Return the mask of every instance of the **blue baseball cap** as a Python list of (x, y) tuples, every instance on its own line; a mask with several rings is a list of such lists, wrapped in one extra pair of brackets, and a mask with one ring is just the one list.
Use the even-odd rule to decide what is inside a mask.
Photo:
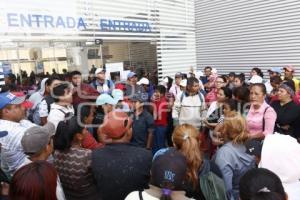
[(269, 72), (273, 72), (281, 74), (282, 70), (282, 68), (280, 67), (273, 67), (267, 71)]
[(26, 97), (25, 95), (23, 96), (17, 96), (9, 92), (3, 92), (5, 93), (0, 93), (0, 109), (2, 109), (6, 106), (10, 104), (21, 104), (25, 101)]
[(114, 99), (119, 101), (120, 100), (124, 100), (124, 95), (122, 90), (118, 89), (114, 89), (112, 92), (112, 95)]
[(96, 105), (102, 105), (106, 104), (115, 105), (118, 103), (118, 100), (115, 99), (108, 94), (104, 94), (106, 93), (99, 95), (96, 100)]
[(129, 79), (137, 75), (136, 74), (136, 73), (131, 71), (131, 72), (128, 73), (127, 78)]

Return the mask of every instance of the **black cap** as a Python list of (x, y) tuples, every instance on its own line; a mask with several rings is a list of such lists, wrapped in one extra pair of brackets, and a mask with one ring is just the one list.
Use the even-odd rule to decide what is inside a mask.
[(165, 148), (167, 149), (162, 149), (160, 150), (154, 155), (152, 164), (151, 173), (152, 178), (151, 179), (151, 183), (156, 186), (162, 188), (166, 185), (170, 186), (171, 185), (173, 187), (172, 190), (179, 190), (183, 189), (183, 183), (186, 176), (187, 166), (186, 159), (180, 152), (173, 148)]
[(253, 139), (251, 140), (246, 141), (245, 145), (246, 149), (246, 153), (250, 155), (261, 157), (261, 153), (263, 144), (263, 141), (260, 141), (258, 140)]

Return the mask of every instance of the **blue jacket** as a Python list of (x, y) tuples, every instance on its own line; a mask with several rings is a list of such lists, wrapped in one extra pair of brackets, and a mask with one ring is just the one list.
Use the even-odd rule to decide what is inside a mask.
[(245, 146), (240, 144), (234, 144), (231, 142), (227, 142), (217, 151), (214, 160), (218, 166), (222, 173), (228, 199), (231, 200), (239, 200), (239, 183), (240, 179), (244, 174), (248, 170), (255, 167), (255, 162), (254, 157), (247, 154)]

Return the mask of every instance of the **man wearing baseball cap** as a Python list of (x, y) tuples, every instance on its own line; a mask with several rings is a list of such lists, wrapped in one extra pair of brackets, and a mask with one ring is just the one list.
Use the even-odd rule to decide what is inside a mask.
[(12, 175), (15, 171), (19, 165), (23, 163), (25, 156), (23, 149), (21, 145), (21, 140), (24, 133), (28, 128), (35, 126), (36, 125), (25, 119), (26, 109), (33, 105), (29, 103), (31, 102), (26, 101), (24, 96), (19, 95), (17, 96), (9, 92), (0, 93), (0, 132), (5, 131), (8, 133), (6, 137), (0, 138), (0, 142), (2, 146), (1, 151), (1, 166), (4, 172), (8, 174), (8, 175)]
[(103, 68), (97, 68), (95, 72), (95, 78), (96, 78), (90, 85), (100, 93), (98, 94), (107, 93), (111, 93), (111, 91), (115, 88), (114, 84), (111, 80), (107, 80), (106, 77), (106, 70)]
[(284, 70), (284, 79), (287, 80), (293, 80), (295, 85), (296, 92), (300, 91), (299, 90), (299, 86), (300, 82), (296, 77), (294, 77), (295, 68), (291, 65), (289, 65), (283, 68)]
[(181, 72), (177, 72), (175, 75), (175, 84), (173, 84), (169, 91), (169, 92), (173, 94), (174, 98), (175, 97), (180, 93), (181, 93), (180, 87), (180, 83), (182, 80), (183, 75), (182, 74)]
[[(23, 166), (35, 161), (42, 160), (46, 161), (53, 151), (53, 141), (52, 137), (55, 133), (55, 125), (49, 122), (43, 126), (35, 126), (30, 128), (26, 130), (21, 140), (21, 142), (23, 149), (25, 153), (28, 157), (25, 158), (24, 161), (18, 168), (20, 168)], [(58, 177), (57, 184), (56, 192), (57, 198), (59, 200), (65, 200), (65, 196), (59, 179)]]
[(113, 111), (106, 115), (102, 126), (101, 127), (101, 132), (111, 138), (111, 144), (107, 144), (104, 148), (100, 149), (94, 150), (92, 154), (92, 169), (97, 185), (102, 200), (118, 200), (123, 199), (131, 192), (137, 190), (141, 191), (147, 186), (149, 181), (152, 156), (151, 152), (139, 147), (134, 146), (129, 143), (132, 136), (132, 121), (126, 113)]
[(125, 95), (126, 96), (130, 97), (137, 93), (139, 91), (141, 91), (141, 86), (137, 84), (138, 78), (137, 79), (137, 75), (136, 73), (131, 71), (131, 72), (128, 73), (127, 78), (127, 82), (126, 86)]

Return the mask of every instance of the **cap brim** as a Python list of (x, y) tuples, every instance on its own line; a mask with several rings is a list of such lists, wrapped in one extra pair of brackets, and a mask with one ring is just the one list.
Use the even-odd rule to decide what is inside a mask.
[(29, 109), (33, 107), (33, 103), (29, 101), (25, 100), (27, 101), (23, 101), (25, 102), (21, 103), (21, 106), (27, 109)]
[(25, 103), (26, 96), (20, 96), (22, 97), (15, 96), (17, 97), (8, 104), (18, 105), (23, 103), (24, 101)]
[(3, 137), (7, 136), (8, 134), (8, 132), (6, 131), (0, 131), (0, 138)]
[(282, 69), (289, 71), (290, 72), (294, 72), (294, 70), (295, 69), (287, 68), (286, 67)]

